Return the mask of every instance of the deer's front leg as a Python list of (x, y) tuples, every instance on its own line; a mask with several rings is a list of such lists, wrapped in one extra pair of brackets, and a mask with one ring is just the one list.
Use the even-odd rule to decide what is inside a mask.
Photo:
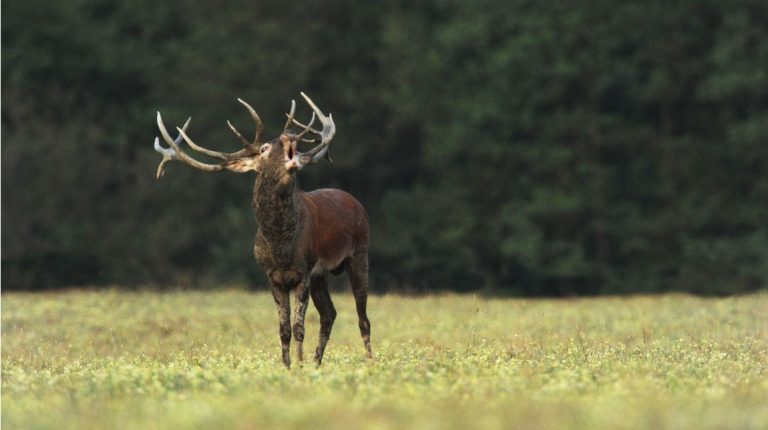
[(305, 315), (307, 310), (309, 298), (309, 283), (302, 280), (295, 288), (295, 296), (296, 300), (293, 333), (296, 341), (297, 351), (297, 357), (300, 362), (303, 362), (303, 344), (305, 329)]
[(290, 368), (291, 361), (290, 358), (290, 343), (291, 337), (290, 314), (290, 305), (289, 290), (279, 285), (272, 284), (272, 292), (277, 308), (279, 315), (279, 331), (282, 348), (282, 358), (284, 363), (287, 368)]

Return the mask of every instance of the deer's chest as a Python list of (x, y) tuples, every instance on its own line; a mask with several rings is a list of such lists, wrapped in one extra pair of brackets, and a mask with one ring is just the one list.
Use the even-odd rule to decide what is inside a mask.
[(257, 261), (274, 285), (275, 284), (290, 288), (299, 283), (307, 272), (305, 262), (301, 255), (297, 255), (295, 241), (287, 241), (279, 243), (268, 241), (262, 234), (257, 235), (254, 250), (254, 255)]

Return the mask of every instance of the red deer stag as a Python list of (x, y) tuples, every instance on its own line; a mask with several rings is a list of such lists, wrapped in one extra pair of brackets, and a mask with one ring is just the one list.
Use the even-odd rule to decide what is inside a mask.
[[(211, 172), (226, 170), (241, 173), (252, 171), (256, 173), (252, 205), (258, 227), (254, 249), (255, 258), (267, 275), (279, 315), (279, 330), (284, 365), (290, 367), (290, 341), (292, 332), (296, 342), (298, 360), (303, 362), (304, 321), (310, 295), (320, 315), (320, 334), (314, 360), (320, 365), (336, 315), (336, 311), (328, 291), (326, 278), (329, 272), (337, 274), (347, 271), (356, 303), (360, 330), (368, 357), (372, 357), (370, 342), (370, 323), (366, 314), (368, 279), (368, 263), (369, 229), (367, 213), (361, 204), (349, 194), (337, 189), (321, 189), (310, 192), (301, 191), (296, 184), (296, 172), (328, 156), (329, 145), (335, 133), (335, 125), (331, 115), (325, 116), (308, 96), (301, 94), (313, 111), (312, 118), (306, 125), (294, 119), (295, 105), (294, 100), (283, 131), (276, 139), (262, 143), (263, 124), (255, 110), (243, 100), (237, 99), (248, 111), (256, 124), (255, 139), (249, 143), (228, 120), (230, 129), (245, 147), (231, 154), (209, 150), (197, 145), (186, 134), (190, 119), (178, 130), (179, 135), (175, 140), (170, 137), (158, 111), (157, 122), (161, 135), (169, 148), (163, 148), (155, 138), (155, 149), (164, 157), (158, 166), (157, 178), (162, 177), (166, 164), (172, 160), (178, 160), (200, 170)], [(194, 151), (222, 161), (214, 164), (204, 163), (191, 157), (180, 148), (182, 139)], [(315, 142), (305, 137), (308, 133), (318, 136), (320, 143), (307, 152), (301, 152), (296, 148), (300, 142)], [(292, 288), (295, 293), (294, 323), (291, 330), (289, 292)], [(323, 129), (312, 128), (315, 119), (319, 119)]]

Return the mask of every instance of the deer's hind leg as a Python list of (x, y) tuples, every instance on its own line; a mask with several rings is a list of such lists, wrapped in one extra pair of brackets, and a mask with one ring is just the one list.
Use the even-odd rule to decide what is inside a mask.
[(319, 340), (315, 355), (315, 361), (319, 366), (322, 362), (325, 348), (329, 339), (334, 321), (336, 317), (336, 311), (328, 291), (326, 274), (315, 275), (310, 278), (310, 293), (312, 300), (320, 315), (320, 329)]
[(359, 320), (359, 327), (368, 358), (373, 358), (370, 342), (370, 330), (371, 326), (367, 314), (368, 280), (368, 259), (367, 252), (351, 256), (347, 263), (347, 271), (354, 296)]

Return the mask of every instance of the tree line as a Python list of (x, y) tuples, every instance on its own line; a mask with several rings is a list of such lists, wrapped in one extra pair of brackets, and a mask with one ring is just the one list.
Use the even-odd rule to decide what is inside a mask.
[(252, 177), (202, 173), (173, 162), (160, 182), (153, 175), (160, 158), (152, 149), (157, 109), (169, 125), (179, 126), (192, 115), (191, 131), (204, 146), (232, 152), (239, 145), (226, 131), (226, 118), (245, 131), (251, 121), (235, 98), (251, 102), (266, 123), (268, 139), (280, 132), (291, 99), (303, 90), (335, 117), (338, 131), (331, 150), (334, 160), (300, 172), (301, 188), (339, 187), (358, 197), (368, 209), (372, 225), (371, 273), (375, 290), (480, 290), (523, 295), (563, 295), (668, 291), (720, 294), (754, 290), (768, 284), (768, 11), (768, 3), (757, 1), (493, 1), (271, 2), (182, 0), (178, 2), (81, 0), (66, 2), (31, 1), (2, 3), (2, 277), (4, 289), (37, 289), (84, 285), (173, 286), (265, 285), (251, 251), (256, 228), (250, 208)]

